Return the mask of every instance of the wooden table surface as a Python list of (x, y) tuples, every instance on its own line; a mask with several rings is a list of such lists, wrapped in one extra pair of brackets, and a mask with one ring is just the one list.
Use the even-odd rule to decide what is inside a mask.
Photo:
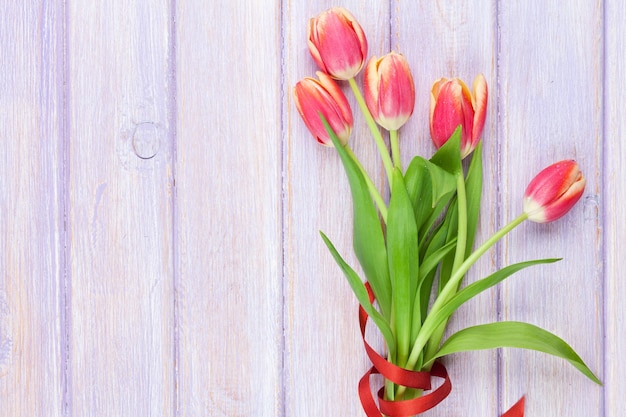
[[(597, 387), (564, 361), (539, 353), (510, 349), (459, 354), (445, 358), (454, 386), (451, 396), (426, 416), (497, 417), (525, 393), (527, 417), (623, 416), (626, 411), (624, 273), (626, 197), (625, 95), (626, 7), (622, 0), (587, 1), (481, 0), (345, 0), (341, 2), (272, 0), (32, 1), (0, 0), (0, 395), (0, 416), (362, 416), (356, 382), (369, 366), (359, 335), (356, 300), (317, 232), (323, 229), (350, 263), (357, 264), (351, 250), (351, 205), (347, 181), (335, 151), (316, 144), (297, 115), (291, 94), (294, 83), (316, 71), (306, 45), (306, 20), (335, 4), (351, 9), (366, 31), (372, 56), (394, 50), (407, 56), (415, 77), (417, 101), (414, 117), (400, 132), (404, 163), (417, 153), (428, 157), (434, 152), (428, 133), (429, 91), (434, 79), (458, 75), (469, 82), (482, 71), (491, 89), (484, 141), (485, 182), (478, 243), (518, 214), (525, 185), (540, 169), (559, 159), (576, 158), (588, 181), (581, 202), (564, 218), (547, 226), (528, 223), (515, 230), (470, 271), (469, 282), (511, 263), (541, 257), (564, 257), (561, 262), (525, 270), (461, 308), (449, 329), (500, 320), (523, 320), (542, 326), (566, 339), (605, 383)], [(351, 145), (379, 186), (384, 186), (384, 171), (361, 116), (357, 113)], [(380, 348), (380, 338), (372, 331), (372, 343)]]

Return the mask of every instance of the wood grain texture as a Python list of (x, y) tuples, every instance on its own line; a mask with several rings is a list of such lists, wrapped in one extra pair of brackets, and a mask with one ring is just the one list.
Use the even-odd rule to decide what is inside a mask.
[(71, 414), (85, 416), (117, 415), (122, 416), (174, 415), (174, 384), (175, 380), (172, 191), (172, 148), (169, 113), (173, 88), (169, 78), (170, 12), (168, 1), (152, 1), (149, 6), (138, 2), (71, 2), (68, 11), (68, 53), (69, 75), (68, 86), (70, 151), (69, 188), (69, 219), (71, 234), (71, 293), (70, 354)]
[(281, 53), (280, 9), (278, 1), (238, 2), (208, 2), (198, 1), (177, 2), (176, 17), (177, 100), (176, 218), (178, 342), (178, 409), (181, 416), (274, 416), (282, 413), (282, 304), (281, 113), (280, 57)]
[[(509, 221), (520, 214), (522, 194), (531, 178), (543, 168), (562, 159), (576, 159), (587, 179), (586, 191), (580, 203), (564, 218), (549, 224), (526, 223), (510, 234), (502, 247), (503, 264), (545, 257), (564, 257), (560, 263), (529, 269), (504, 282), (502, 296), (502, 319), (530, 322), (555, 333), (570, 343), (595, 372), (601, 376), (603, 371), (602, 331), (603, 318), (601, 223), (598, 212), (602, 142), (602, 9), (598, 3), (578, 1), (565, 8), (556, 3), (500, 2), (498, 23), (501, 28), (498, 59), (500, 85), (498, 126), (502, 143), (502, 220)], [(602, 413), (602, 390), (564, 361), (539, 353), (505, 349), (502, 356), (503, 404), (513, 404), (522, 394), (526, 394), (526, 413), (533, 416), (550, 416), (559, 415), (594, 416)]]
[(602, 164), (599, 173), (602, 184), (600, 213), (602, 217), (603, 261), (601, 265), (603, 274), (604, 303), (601, 307), (604, 311), (604, 331), (606, 336), (604, 354), (604, 377), (605, 391), (604, 416), (620, 416), (626, 408), (626, 380), (624, 376), (626, 369), (623, 358), (626, 357), (626, 302), (626, 282), (624, 278), (624, 262), (626, 251), (626, 188), (624, 178), (626, 178), (626, 147), (623, 140), (626, 135), (626, 119), (624, 115), (624, 104), (626, 100), (626, 83), (623, 78), (626, 73), (626, 29), (623, 24), (626, 19), (626, 6), (622, 1), (606, 1), (605, 18), (606, 45), (604, 58), (605, 78), (603, 83), (604, 89), (604, 133), (602, 151)]
[[(430, 87), (436, 78), (459, 76), (469, 84), (479, 71), (485, 74), (491, 93), (484, 139), (485, 180), (478, 243), (519, 214), (524, 188), (538, 171), (558, 159), (576, 158), (588, 180), (585, 195), (571, 213), (551, 225), (522, 224), (470, 271), (467, 283), (518, 260), (563, 256), (562, 262), (524, 270), (461, 308), (451, 322), (449, 332), (473, 324), (504, 320), (527, 320), (559, 335), (572, 345), (606, 385), (597, 387), (565, 362), (539, 353), (509, 349), (458, 354), (445, 359), (455, 388), (443, 404), (424, 416), (497, 417), (525, 393), (527, 416), (621, 417), (626, 407), (625, 285), (621, 268), (626, 251), (625, 120), (626, 4), (621, 0), (553, 2), (488, 0), (468, 1), (285, 0), (233, 1), (116, 0), (105, 2), (0, 0), (0, 343), (0, 417), (9, 416), (259, 416), (364, 415), (357, 396), (357, 381), (370, 366), (359, 335), (356, 298), (318, 235), (324, 230), (350, 264), (360, 271), (352, 249), (352, 210), (348, 184), (336, 151), (316, 145), (295, 110), (291, 91), (296, 81), (317, 71), (306, 45), (306, 20), (331, 6), (342, 5), (351, 10), (366, 30), (371, 57), (394, 50), (407, 56), (415, 77), (417, 100), (414, 116), (400, 132), (404, 166), (414, 154), (432, 155), (427, 121)], [(341, 84), (355, 110), (355, 127), (350, 144), (380, 189), (387, 190), (379, 155), (346, 84)], [(383, 344), (373, 325), (367, 339), (380, 350)]]
[(1, 2), (3, 18), (0, 27), (0, 129), (2, 136), (0, 143), (0, 268), (0, 416), (61, 416), (63, 409), (63, 359), (64, 331), (61, 318), (61, 303), (63, 299), (63, 210), (62, 192), (63, 162), (62, 39), (63, 9), (60, 1), (44, 5)]

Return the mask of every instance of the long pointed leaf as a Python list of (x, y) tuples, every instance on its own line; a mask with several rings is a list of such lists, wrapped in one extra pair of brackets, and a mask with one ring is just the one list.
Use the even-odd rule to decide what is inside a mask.
[[(392, 189), (387, 218), (387, 244), (390, 279), (392, 284), (392, 329), (395, 333), (397, 344), (397, 360), (401, 363), (405, 362), (409, 354), (412, 313), (417, 284), (419, 261), (418, 257), (417, 230), (412, 203), (409, 198), (401, 172), (397, 167), (393, 174)], [(415, 307), (419, 309), (419, 304)]]
[(421, 282), (430, 272), (435, 270), (440, 261), (455, 248), (456, 244), (456, 240), (452, 240), (454, 241), (449, 242), (442, 246), (433, 253), (428, 255), (423, 259), (422, 264), (420, 268), (419, 275), (419, 282)]
[[(431, 295), (433, 291), (433, 284), (436, 272), (436, 269), (429, 273), (421, 280), (421, 284), (419, 288), (422, 323), (425, 321)], [(441, 223), (437, 228), (430, 238), (428, 246), (424, 250), (424, 254), (420, 253), (421, 259), (427, 259), (430, 257), (445, 245), (448, 225), (447, 223)], [(417, 334), (413, 333), (413, 339)], [(442, 256), (445, 257), (448, 252)]]
[(322, 116), (323, 122), (342, 161), (351, 189), (353, 204), (353, 247), (358, 260), (377, 299), (382, 313), (386, 318), (390, 318), (391, 288), (388, 267), (387, 252), (382, 229), (375, 205), (372, 200), (365, 180), (358, 166), (339, 142), (338, 138)]
[[(433, 332), (445, 321), (465, 302), (482, 292), (504, 280), (516, 272), (528, 267), (535, 265), (553, 263), (560, 259), (541, 259), (513, 264), (499, 270), (488, 276), (469, 285), (458, 292), (446, 303), (438, 311), (432, 311), (427, 317), (417, 338), (416, 343), (424, 343), (428, 341)], [(426, 358), (427, 361), (433, 358)]]
[(396, 347), (392, 331), (388, 323), (382, 315), (375, 309), (370, 300), (365, 286), (356, 272), (345, 262), (332, 243), (324, 233), (320, 231), (321, 236), (335, 260), (344, 274), (358, 301), (380, 330), (387, 344), (390, 354), (395, 353)]
[[(455, 195), (448, 207), (445, 216), (444, 222), (447, 226), (446, 244), (457, 240), (458, 230), (458, 208), (457, 199)], [(452, 273), (452, 269), (454, 261), (455, 252), (451, 252), (443, 258), (439, 276), (439, 292), (446, 285)]]
[[(417, 290), (415, 297), (415, 309), (413, 313), (413, 318), (411, 334), (411, 340), (415, 340), (426, 315), (435, 274), (437, 266), (441, 259), (448, 253), (454, 249), (456, 241), (454, 241), (440, 248), (433, 253), (425, 256), (420, 266)], [(419, 304), (420, 310), (416, 311)]]
[[(431, 162), (419, 156), (414, 157), (406, 171), (404, 178), (408, 194), (414, 208), (417, 227), (420, 229), (431, 217), (436, 208), (443, 208), (440, 203), (450, 197), (456, 188), (455, 177), (443, 169)], [(438, 217), (439, 210), (435, 216)]]
[(465, 259), (472, 253), (472, 249), (475, 237), (480, 209), (482, 192), (483, 173), (482, 166), (482, 141), (480, 141), (472, 154), (472, 159), (467, 174), (465, 182), (467, 203), (467, 241), (465, 255)]
[(458, 126), (449, 139), (431, 158), (430, 161), (452, 174), (455, 175), (462, 172), (462, 168), (460, 152), (461, 132), (461, 126)]
[(577, 369), (595, 383), (602, 385), (601, 381), (597, 378), (576, 352), (561, 338), (539, 327), (528, 323), (509, 321), (474, 326), (464, 329), (454, 334), (447, 339), (436, 354), (437, 357), (459, 352), (506, 347), (518, 348), (534, 350), (546, 353), (565, 359)]

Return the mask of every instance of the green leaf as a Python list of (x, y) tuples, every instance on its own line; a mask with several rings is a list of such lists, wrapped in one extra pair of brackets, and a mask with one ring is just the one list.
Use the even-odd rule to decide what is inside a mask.
[(353, 204), (353, 246), (355, 253), (379, 304), (383, 317), (390, 318), (391, 290), (391, 285), (389, 276), (387, 254), (382, 228), (376, 209), (368, 190), (366, 181), (357, 165), (340, 143), (337, 137), (325, 119), (320, 115), (328, 133), (342, 161), (351, 189)]
[(345, 275), (358, 301), (380, 330), (385, 340), (390, 352), (395, 354), (396, 346), (392, 331), (388, 323), (385, 319), (374, 307), (370, 301), (367, 290), (361, 279), (355, 271), (345, 262), (332, 243), (324, 233), (320, 231), (321, 236), (335, 260)]
[(481, 140), (473, 152), (471, 162), (467, 174), (465, 182), (467, 203), (467, 241), (465, 255), (465, 259), (471, 254), (476, 232), (481, 202), (483, 177), (482, 162), (482, 142)]
[(576, 352), (563, 340), (557, 336), (541, 328), (531, 324), (521, 322), (505, 321), (475, 326), (464, 329), (454, 334), (447, 339), (436, 354), (437, 357), (459, 352), (506, 347), (528, 349), (543, 352), (566, 360), (582, 373), (595, 383), (602, 385), (601, 381), (597, 378)]
[[(420, 340), (415, 342), (421, 342), (425, 343), (436, 329), (445, 321), (463, 304), (470, 299), (482, 292), (494, 286), (518, 271), (531, 266), (541, 264), (547, 264), (556, 262), (560, 259), (542, 259), (530, 261), (522, 262), (510, 265), (495, 272), (487, 277), (477, 281), (465, 287), (459, 291), (446, 303), (441, 308), (436, 311), (432, 311), (427, 317), (418, 336)], [(429, 361), (434, 358), (425, 358)]]
[[(441, 222), (429, 238), (428, 245), (424, 249), (420, 248), (420, 259), (422, 259), (422, 267), (419, 272), (421, 272), (425, 262), (424, 260), (428, 258), (445, 246), (449, 223)], [(433, 285), (436, 269), (425, 275), (421, 280), (421, 284), (419, 288), (421, 313), (422, 322), (425, 320)], [(443, 255), (444, 257), (451, 252), (446, 251)], [(416, 335), (414, 333), (412, 339), (414, 339)], [(451, 249), (454, 248), (454, 244)]]
[[(446, 244), (457, 240), (458, 228), (458, 204), (456, 196), (454, 197), (449, 205), (445, 215), (444, 221), (447, 233), (445, 239)], [(449, 252), (443, 259), (441, 265), (439, 279), (439, 291), (444, 288), (451, 276), (454, 262), (455, 252)]]
[(415, 157), (408, 166), (404, 177), (406, 188), (413, 206), (415, 214), (416, 224), (420, 227), (423, 220), (432, 208), (433, 192), (432, 182), (430, 178), (430, 174), (424, 159), (420, 157)]
[(420, 268), (419, 275), (419, 281), (421, 282), (426, 276), (428, 274), (435, 270), (435, 269), (439, 263), (447, 254), (451, 253), (456, 246), (456, 240), (453, 240), (440, 247), (431, 254), (429, 254), (422, 260), (422, 264)]
[[(454, 188), (457, 189), (457, 176), (463, 175), (463, 171), (460, 151), (461, 135), (461, 125), (454, 132), (449, 139), (433, 156), (430, 161), (453, 175)], [(446, 243), (455, 240), (457, 236), (458, 221), (456, 200), (454, 197), (448, 207), (444, 221), (448, 225), (447, 232)], [(451, 276), (455, 253), (451, 253), (443, 259), (440, 271), (439, 280), (439, 289), (443, 288)]]
[[(411, 340), (415, 340), (422, 324), (426, 316), (428, 305), (432, 291), (432, 287), (437, 265), (444, 256), (455, 248), (455, 240), (424, 257), (420, 266), (417, 292), (415, 296), (415, 309), (413, 315), (413, 320), (411, 334)], [(417, 306), (421, 308), (417, 312)]]
[[(392, 291), (392, 328), (395, 332), (397, 344), (397, 358), (400, 364), (405, 362), (408, 356), (410, 344), (411, 323), (414, 299), (417, 287), (418, 270), (419, 266), (417, 236), (417, 229), (414, 216), (413, 207), (409, 198), (402, 175), (399, 169), (395, 168), (393, 174), (392, 189), (387, 218), (387, 245), (389, 269)], [(415, 307), (419, 310), (419, 304)]]
[(456, 188), (455, 177), (443, 169), (431, 162), (419, 156), (415, 156), (408, 167), (404, 177), (407, 190), (412, 203), (415, 213), (416, 224), (419, 230), (431, 217), (436, 208), (440, 208), (434, 218), (436, 218), (447, 201), (446, 197), (450, 197)]
[(461, 126), (458, 126), (447, 142), (431, 157), (430, 161), (452, 174), (455, 175), (462, 172), (461, 156), (460, 152), (461, 134)]

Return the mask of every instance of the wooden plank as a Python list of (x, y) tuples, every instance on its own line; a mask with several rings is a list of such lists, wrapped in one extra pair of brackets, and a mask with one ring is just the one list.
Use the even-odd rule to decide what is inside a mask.
[(603, 140), (602, 201), (603, 208), (600, 212), (603, 217), (604, 255), (604, 320), (606, 336), (604, 358), (605, 363), (604, 372), (605, 395), (604, 416), (619, 417), (626, 408), (626, 380), (625, 376), (626, 366), (622, 359), (626, 354), (626, 344), (624, 338), (626, 331), (626, 302), (626, 283), (623, 277), (623, 264), (626, 251), (626, 190), (624, 179), (626, 175), (626, 148), (623, 139), (626, 135), (626, 121), (624, 117), (624, 76), (626, 69), (624, 58), (626, 54), (626, 30), (623, 24), (626, 19), (626, 5), (620, 1), (607, 1), (605, 8), (605, 24), (606, 44), (604, 60), (606, 78), (604, 79), (605, 107), (605, 128)]
[[(470, 2), (461, 0), (442, 2), (398, 2), (391, 8), (392, 36), (391, 41), (393, 50), (405, 54), (413, 71), (416, 90), (416, 106), (413, 117), (401, 131), (401, 141), (405, 167), (413, 155), (431, 156), (435, 151), (429, 131), (430, 93), (433, 82), (442, 77), (450, 78), (459, 77), (471, 88), (476, 75), (483, 72), (489, 87), (488, 113), (483, 134), (483, 168), (484, 172), (483, 197), (477, 236), (475, 240), (478, 245), (490, 236), (501, 226), (497, 211), (500, 165), (499, 154), (500, 142), (496, 123), (498, 87), (494, 56), (496, 52), (495, 9), (493, 0)], [(498, 376), (497, 351), (480, 351), (457, 354), (444, 358), (443, 362), (448, 368), (454, 388), (448, 399), (424, 416), (452, 415), (465, 416), (497, 416)], [(447, 335), (463, 328), (477, 324), (497, 321), (497, 290), (495, 288), (470, 301), (459, 309), (448, 325)], [(498, 261), (496, 251), (490, 251), (470, 270), (464, 282), (469, 283), (486, 276), (494, 271)]]
[(0, 252), (3, 256), (0, 264), (0, 416), (61, 416), (63, 412), (64, 366), (64, 333), (62, 328), (63, 280), (63, 218), (64, 214), (63, 191), (64, 151), (63, 128), (63, 40), (62, 36), (63, 2), (51, 2), (42, 6), (33, 2), (2, 2), (2, 22), (0, 26), (0, 60), (2, 67), (0, 78), (0, 128), (3, 138), (0, 143)]
[[(330, 7), (327, 1), (300, 2), (288, 1), (285, 10), (285, 116), (289, 130), (284, 152), (285, 174), (285, 315), (286, 319), (285, 372), (285, 416), (334, 415), (357, 416), (363, 414), (357, 394), (357, 385), (360, 377), (371, 365), (365, 354), (359, 332), (357, 312), (358, 303), (344, 277), (318, 234), (321, 229), (333, 242), (346, 261), (359, 271), (358, 264), (352, 250), (352, 212), (349, 186), (339, 158), (334, 149), (318, 145), (306, 128), (295, 108), (292, 96), (292, 87), (302, 78), (314, 75), (317, 68), (308, 51), (306, 42), (307, 20)], [(371, 50), (378, 51), (389, 47), (389, 10), (386, 2), (349, 0), (341, 4), (353, 13), (364, 29)], [(380, 189), (386, 182), (376, 147), (346, 83), (341, 83), (352, 106), (355, 122), (350, 145)], [(373, 330), (371, 343), (381, 349), (381, 341)], [(356, 77), (360, 85), (362, 73)]]
[(176, 215), (177, 277), (177, 302), (179, 338), (178, 373), (178, 409), (181, 416), (274, 416), (282, 414), (282, 388), (281, 379), (283, 332), (282, 325), (281, 158), (280, 9), (278, 1), (236, 2), (209, 2), (197, 0), (176, 3), (177, 104)]
[(71, 414), (85, 416), (174, 415), (174, 331), (172, 190), (173, 184), (171, 125), (169, 108), (174, 89), (169, 77), (172, 66), (169, 55), (171, 14), (169, 1), (156, 1), (146, 4), (121, 0), (109, 2), (79, 2), (68, 4), (68, 33), (70, 166), (71, 294), (70, 366)]
[[(600, 3), (573, 1), (565, 8), (556, 3), (502, 2), (498, 4), (500, 35), (498, 62), (500, 85), (499, 115), (500, 139), (502, 143), (502, 220), (508, 221), (520, 214), (522, 197), (527, 184), (536, 173), (553, 162), (564, 159), (577, 159), (587, 179), (586, 192), (578, 205), (565, 217), (551, 224), (524, 224), (511, 234), (502, 247), (502, 264), (547, 257), (564, 257), (560, 263), (529, 269), (508, 280), (502, 293), (502, 319), (531, 322), (555, 333), (569, 342), (594, 371), (601, 374), (603, 363), (603, 315), (601, 231), (599, 205), (602, 134), (602, 7)], [(503, 405), (508, 406), (526, 393), (526, 414), (536, 416), (581, 416), (602, 415), (602, 390), (564, 361), (539, 353), (504, 349), (502, 359)]]

